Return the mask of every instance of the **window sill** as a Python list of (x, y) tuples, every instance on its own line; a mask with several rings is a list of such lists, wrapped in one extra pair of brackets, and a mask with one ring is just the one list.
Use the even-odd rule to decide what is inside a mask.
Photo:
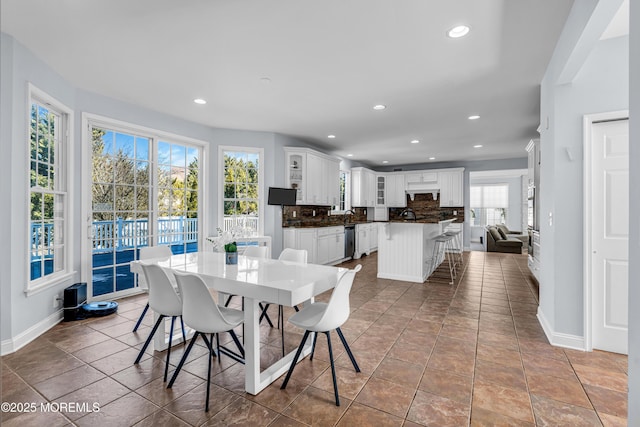
[(46, 290), (59, 285), (64, 284), (64, 282), (71, 282), (75, 276), (77, 272), (74, 271), (66, 273), (63, 273), (47, 279), (34, 285), (32, 284), (27, 287), (24, 291), (27, 297), (40, 293)]

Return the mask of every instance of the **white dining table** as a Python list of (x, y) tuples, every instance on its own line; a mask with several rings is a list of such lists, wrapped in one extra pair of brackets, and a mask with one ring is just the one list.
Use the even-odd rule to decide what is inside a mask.
[[(314, 297), (335, 287), (338, 279), (346, 269), (332, 266), (299, 263), (263, 258), (248, 257), (240, 255), (236, 265), (226, 265), (224, 253), (208, 252), (197, 252), (171, 256), (167, 259), (149, 259), (131, 262), (131, 272), (142, 274), (141, 264), (156, 264), (171, 270), (196, 274), (203, 278), (208, 287), (219, 292), (219, 301), (224, 301), (224, 296), (228, 294), (238, 295), (244, 297), (245, 390), (254, 396), (286, 372), (295, 354), (294, 350), (263, 371), (260, 368), (260, 335), (259, 322), (260, 312), (258, 304), (262, 302), (292, 306), (312, 301)], [(311, 350), (311, 344), (309, 342), (302, 353), (305, 357)], [(167, 347), (163, 340), (155, 348)], [(164, 334), (155, 334), (164, 338)]]

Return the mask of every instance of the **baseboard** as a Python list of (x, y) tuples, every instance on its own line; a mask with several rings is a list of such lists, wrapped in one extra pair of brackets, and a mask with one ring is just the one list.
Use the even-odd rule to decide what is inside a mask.
[(538, 307), (537, 317), (550, 343), (555, 346), (572, 349), (580, 351), (585, 351), (585, 344), (584, 337), (574, 335), (555, 332), (545, 317), (542, 311)]
[(63, 319), (63, 310), (58, 310), (46, 318), (14, 337), (10, 339), (5, 340), (0, 343), (1, 347), (0, 352), (1, 356), (15, 352), (32, 341), (57, 324)]
[(392, 274), (378, 273), (376, 278), (394, 280), (411, 282), (418, 283), (424, 283), (426, 278), (419, 276), (402, 275)]

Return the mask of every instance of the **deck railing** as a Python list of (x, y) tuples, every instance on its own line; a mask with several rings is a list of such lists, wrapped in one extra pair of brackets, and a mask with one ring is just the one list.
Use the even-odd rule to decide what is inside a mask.
[[(150, 234), (148, 219), (128, 220), (117, 218), (116, 222), (110, 221), (96, 221), (92, 222), (93, 242), (93, 252), (101, 252), (107, 250), (122, 250), (145, 246), (148, 246)], [(198, 218), (169, 217), (158, 219), (157, 244), (178, 244), (198, 242)], [(53, 223), (32, 223), (30, 233), (32, 257), (36, 257), (38, 251), (45, 251), (45, 257), (52, 255), (53, 236), (54, 230)]]

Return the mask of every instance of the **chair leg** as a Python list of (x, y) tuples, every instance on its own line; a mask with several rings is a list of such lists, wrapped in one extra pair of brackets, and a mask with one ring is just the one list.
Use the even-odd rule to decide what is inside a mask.
[(160, 323), (165, 317), (164, 315), (160, 315), (153, 328), (145, 343), (142, 348), (135, 361), (134, 360), (134, 364), (138, 364), (140, 360), (156, 332), (160, 324)]
[(200, 333), (196, 331), (194, 334), (192, 339), (181, 359), (170, 381), (167, 386), (167, 388), (171, 388), (177, 377), (192, 348), (195, 343), (197, 338)]
[(172, 338), (174, 327), (175, 320), (176, 316), (172, 316), (171, 321), (171, 327), (170, 331), (168, 347), (167, 352), (165, 364), (164, 378), (163, 382), (167, 381), (168, 370), (170, 358), (171, 349), (172, 345)]
[(281, 323), (281, 339), (282, 353), (283, 357), (285, 356), (285, 352), (284, 333), (284, 325), (283, 310), (283, 306), (279, 304), (278, 311), (278, 322), (279, 326)]
[(135, 326), (134, 327), (132, 332), (136, 332), (140, 325), (149, 308), (149, 304), (147, 303), (140, 316)]
[(291, 365), (283, 383), (281, 387), (281, 389), (285, 389), (289, 380), (294, 369), (298, 359), (304, 347), (305, 342), (309, 335), (310, 331), (306, 330), (301, 342), (297, 350)]
[(315, 351), (316, 343), (317, 342), (318, 334), (317, 332), (314, 332), (314, 337), (313, 341), (311, 354), (310, 356), (310, 360), (313, 360), (314, 355)]
[(210, 342), (205, 339), (205, 341), (207, 344), (209, 350), (208, 365), (207, 385), (205, 407), (205, 412), (208, 412), (209, 408), (210, 388), (211, 370), (212, 358), (213, 346), (212, 348), (213, 340), (213, 333), (211, 336), (211, 340)]
[(234, 332), (232, 328), (229, 332), (237, 347), (239, 351), (243, 358), (245, 357), (245, 353), (244, 349), (237, 336), (235, 332)]
[(333, 356), (331, 343), (330, 336), (330, 331), (326, 331), (325, 334), (327, 338), (328, 348), (330, 361), (331, 365), (332, 375), (333, 381), (336, 406), (340, 406), (337, 381)]
[(184, 324), (183, 320), (182, 315), (180, 317), (182, 333), (183, 337), (183, 343), (187, 344), (186, 343), (187, 341), (186, 336)]
[(259, 318), (259, 322), (260, 324), (264, 317), (272, 328), (273, 328), (273, 324), (269, 316), (268, 315), (267, 311), (270, 305), (268, 303), (263, 306), (262, 303), (259, 303), (259, 307), (261, 311), (261, 314)]
[(361, 372), (361, 371), (353, 355), (347, 342), (342, 333), (341, 329), (338, 327), (336, 330), (351, 361), (354, 367), (356, 372)]
[(228, 307), (228, 306), (230, 303), (234, 295), (229, 295), (229, 296), (224, 305), (224, 307)]

